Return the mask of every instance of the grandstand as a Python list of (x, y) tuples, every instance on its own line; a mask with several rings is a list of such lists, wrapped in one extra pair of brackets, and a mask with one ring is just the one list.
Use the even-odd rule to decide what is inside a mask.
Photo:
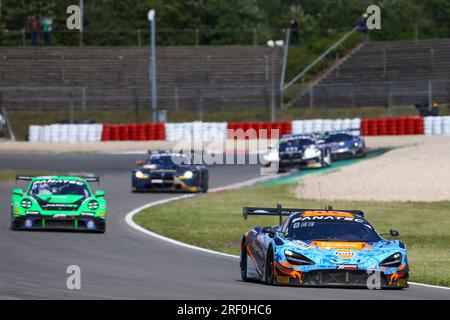
[[(37, 107), (48, 108), (67, 106), (70, 94), (78, 105), (90, 108), (130, 108), (149, 105), (150, 97), (149, 66), (149, 50), (144, 48), (70, 47), (36, 48), (0, 47), (0, 92), (3, 96), (3, 103), (10, 109)], [(273, 76), (277, 87), (280, 81), (282, 60), (282, 49), (254, 46), (168, 46), (157, 48), (158, 100), (160, 107), (168, 109), (175, 108), (198, 108), (200, 103), (202, 108), (247, 107), (269, 105), (271, 98)], [(278, 100), (278, 90), (274, 90), (276, 94)]]
[(326, 74), (312, 89), (303, 94), (298, 96), (292, 104), (296, 106), (337, 107), (386, 106), (390, 104), (399, 105), (412, 105), (418, 102), (430, 99), (443, 103), (450, 103), (450, 39), (443, 39), (439, 40), (380, 42), (366, 43), (331, 72)]

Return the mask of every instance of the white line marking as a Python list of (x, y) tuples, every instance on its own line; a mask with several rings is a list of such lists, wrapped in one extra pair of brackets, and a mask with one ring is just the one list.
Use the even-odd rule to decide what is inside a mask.
[(421, 286), (433, 288), (440, 289), (450, 290), (450, 287), (446, 287), (434, 285), (425, 284), (421, 283), (411, 282), (408, 281), (408, 282), (410, 285)]
[[(133, 217), (138, 213), (149, 208), (168, 203), (197, 196), (199, 194), (187, 194), (157, 201), (146, 204), (128, 213), (125, 218), (127, 224), (136, 230), (153, 237), (167, 242), (176, 245), (193, 250), (211, 254), (218, 255), (230, 258), (239, 259), (239, 255), (233, 255), (192, 245), (170, 238), (161, 235), (144, 228), (134, 222)], [(266, 181), (275, 179), (274, 175), (273, 176), (260, 177), (227, 186), (211, 189), (210, 192), (213, 193), (228, 190), (238, 189)], [(450, 287), (446, 287), (413, 282), (408, 282), (410, 285), (428, 287), (438, 289), (450, 290)], [(276, 176), (277, 178), (289, 174), (285, 174)]]

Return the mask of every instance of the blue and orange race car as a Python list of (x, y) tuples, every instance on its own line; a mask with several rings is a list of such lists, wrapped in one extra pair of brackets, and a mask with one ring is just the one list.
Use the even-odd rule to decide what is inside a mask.
[[(365, 287), (370, 289), (393, 288), (404, 288), (408, 286), (408, 266), (406, 246), (399, 240), (388, 240), (379, 235), (364, 217), (363, 211), (353, 210), (333, 210), (330, 206), (326, 209), (285, 209), (278, 204), (277, 208), (243, 208), (244, 219), (249, 215), (280, 216), (280, 225), (275, 227), (256, 227), (243, 235), (241, 242), (240, 265), (242, 281), (256, 280), (272, 284), (311, 286)], [(400, 234), (395, 230), (390, 230), (390, 236), (394, 237)], [(289, 216), (286, 220), (282, 222), (282, 216)]]

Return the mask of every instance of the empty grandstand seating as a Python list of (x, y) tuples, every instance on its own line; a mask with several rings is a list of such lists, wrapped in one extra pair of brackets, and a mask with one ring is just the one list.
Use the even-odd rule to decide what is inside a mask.
[(436, 40), (384, 42), (367, 43), (335, 70), (322, 79), (310, 92), (298, 97), (294, 105), (305, 106), (343, 107), (354, 106), (381, 106), (390, 104), (397, 105), (410, 105), (422, 101), (427, 101), (429, 97), (428, 93), (431, 88), (434, 100), (443, 103), (450, 103), (450, 39)]
[[(150, 103), (149, 60), (149, 48), (109, 48), (91, 47), (79, 48), (75, 47), (57, 48), (13, 48), (1, 47), (0, 52), (0, 91), (3, 95), (3, 101), (10, 107), (27, 107), (31, 106), (48, 107), (62, 105), (67, 106), (70, 93), (79, 105), (85, 100), (88, 107), (133, 107), (139, 104), (147, 107)], [(281, 48), (275, 48), (244, 46), (174, 46), (174, 47), (157, 47), (158, 103), (165, 108), (197, 108), (201, 102), (203, 108), (222, 107), (265, 106), (269, 101), (272, 70), (271, 59), (274, 59), (274, 75), (277, 85), (280, 81), (281, 67)]]

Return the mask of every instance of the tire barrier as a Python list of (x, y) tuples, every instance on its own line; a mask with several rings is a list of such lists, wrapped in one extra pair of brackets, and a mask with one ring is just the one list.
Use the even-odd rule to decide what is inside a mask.
[(278, 130), (279, 137), (292, 133), (292, 121), (288, 121), (284, 122), (229, 122), (227, 126), (227, 130), (234, 130), (228, 134), (228, 139), (251, 139), (266, 138), (270, 139), (276, 136), (274, 130)]
[(208, 141), (221, 140), (225, 140), (226, 136), (227, 122), (187, 122), (183, 123), (165, 123), (166, 137), (166, 141), (199, 140)]
[(359, 134), (359, 129), (361, 126), (361, 119), (357, 118), (352, 119), (338, 119), (334, 120), (326, 119), (302, 120), (298, 120), (292, 121), (292, 134), (310, 134), (316, 132), (345, 131), (346, 130), (358, 131), (357, 133)]
[(361, 122), (361, 135), (366, 136), (375, 136), (398, 135), (419, 135), (424, 133), (424, 123), (423, 118), (419, 117), (402, 117), (398, 118), (391, 118), (369, 119), (363, 119)]
[[(339, 131), (351, 130), (355, 134), (360, 134), (364, 136), (409, 135), (450, 135), (450, 116), (444, 117), (410, 117), (367, 119), (319, 119), (278, 122), (202, 122), (125, 124), (118, 125), (106, 124), (79, 124), (75, 125), (65, 124), (56, 124), (44, 126), (30, 125), (29, 130), (29, 141), (36, 142), (73, 142), (118, 141), (141, 141), (158, 140), (177, 141), (199, 139), (197, 140), (209, 141), (231, 139), (245, 139), (272, 138), (272, 130), (278, 130), (280, 137), (289, 134), (310, 134), (316, 132)], [(235, 130), (229, 134), (227, 129)]]
[(427, 135), (450, 135), (450, 116), (445, 116), (443, 117), (425, 117), (424, 120), (424, 134)]
[(43, 142), (62, 143), (67, 142), (71, 143), (82, 142), (96, 142), (101, 140), (103, 128), (103, 124), (54, 124), (50, 125), (40, 126), (33, 125), (29, 127), (29, 142)]
[(161, 140), (166, 140), (165, 127), (164, 123), (145, 123), (143, 124), (123, 124), (119, 125), (105, 124), (103, 127), (103, 131), (101, 137), (101, 141), (138, 141)]

